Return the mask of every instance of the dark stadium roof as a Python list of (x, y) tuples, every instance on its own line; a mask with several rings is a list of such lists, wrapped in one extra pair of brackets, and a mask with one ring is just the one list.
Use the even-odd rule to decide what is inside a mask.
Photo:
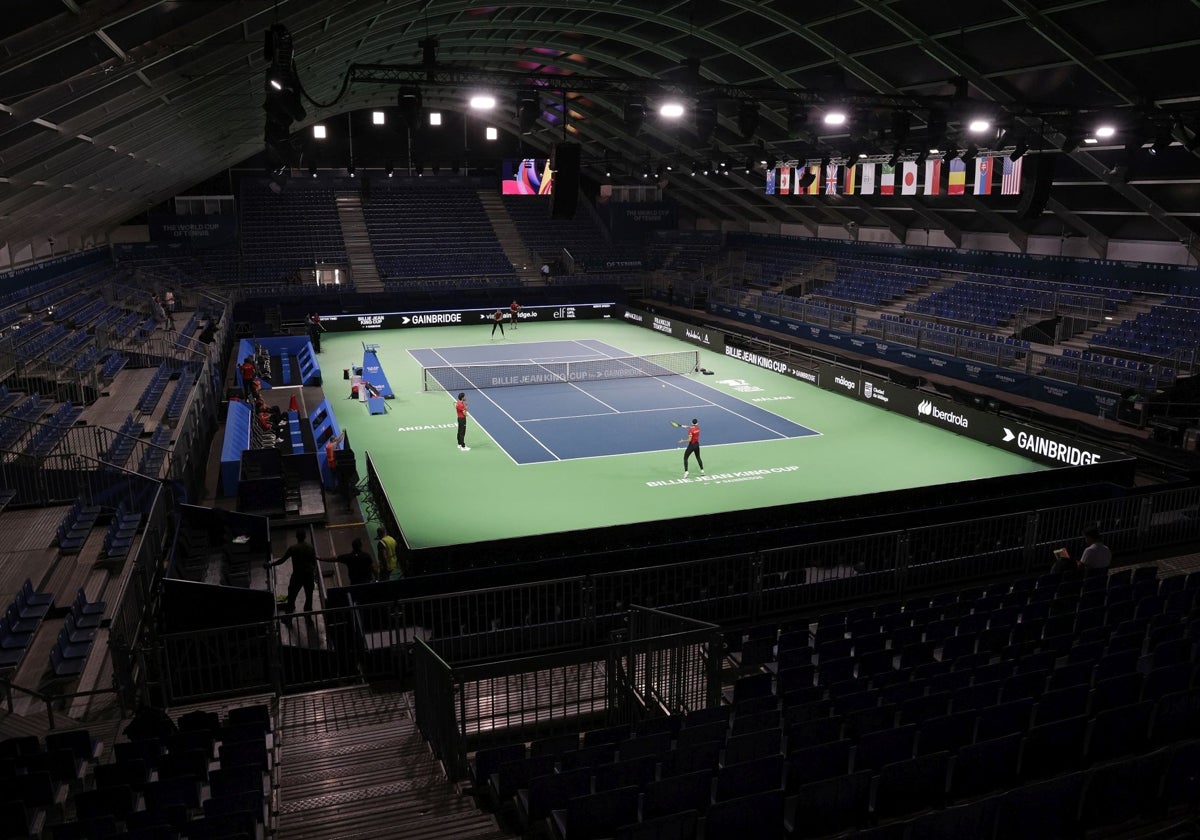
[[(586, 170), (597, 178), (602, 161), (616, 162), (617, 173), (728, 156), (736, 167), (722, 177), (668, 176), (666, 191), (696, 216), (753, 221), (891, 228), (899, 236), (908, 228), (1001, 232), (1020, 244), (1029, 233), (1086, 236), (1101, 254), (1109, 238), (1182, 242), (1200, 256), (1200, 164), (1195, 143), (1200, 120), (1200, 0), (967, 0), (803, 0), (566, 0), (489, 5), (458, 0), (367, 1), (48, 0), (4, 4), (6, 36), (0, 39), (0, 241), (14, 246), (55, 233), (98, 237), (147, 208), (263, 151), (264, 33), (276, 21), (291, 31), (299, 80), (311, 100), (301, 127), (346, 110), (396, 103), (396, 84), (356, 82), (343, 88), (352, 64), (420, 65), (422, 38), (437, 36), (437, 64), (448, 76), (519, 71), (534, 76), (633, 78), (718, 94), (720, 117), (710, 142), (700, 143), (690, 126), (667, 128), (650, 116), (634, 137), (621, 117), (625, 98), (613, 89), (578, 87), (569, 94), (571, 138), (581, 142)], [(910, 110), (915, 151), (930, 119), (919, 101), (951, 103), (956, 93), (977, 104), (987, 102), (1032, 146), (1060, 157), (1046, 214), (1032, 223), (1016, 221), (1017, 197), (765, 196), (762, 171), (745, 172), (746, 160), (837, 157), (860, 145), (885, 159), (890, 152), (891, 110)], [(772, 90), (830, 104), (837, 95), (858, 107), (857, 136), (818, 125), (817, 136), (788, 136), (785, 104)], [(1110, 115), (1122, 126), (1114, 139), (1060, 154), (1065, 138)], [(561, 96), (551, 95), (528, 144), (547, 150), (561, 135)], [(739, 131), (736, 94), (763, 94), (758, 131), (747, 141)], [(427, 89), (424, 103), (450, 108), (453, 91)], [(950, 106), (945, 110), (952, 136), (968, 113)], [(499, 124), (516, 132), (516, 118), (509, 106)]]

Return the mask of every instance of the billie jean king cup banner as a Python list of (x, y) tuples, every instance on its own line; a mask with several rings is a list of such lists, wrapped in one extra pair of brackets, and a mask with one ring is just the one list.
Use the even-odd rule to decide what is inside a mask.
[[(322, 316), (321, 324), (327, 331), (346, 331), (441, 326), (491, 325), (493, 313), (499, 308), (507, 312), (507, 305), (496, 307), (476, 309), (446, 309), (440, 310), (338, 315)], [(559, 305), (539, 305), (523, 307), (518, 311), (517, 323), (552, 321), (596, 319), (611, 317), (616, 304), (609, 302)], [(511, 319), (506, 316), (505, 323), (511, 323)]]

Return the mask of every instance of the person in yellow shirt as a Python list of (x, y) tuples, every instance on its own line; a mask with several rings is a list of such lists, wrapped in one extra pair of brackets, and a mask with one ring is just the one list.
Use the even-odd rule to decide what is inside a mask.
[(376, 531), (377, 543), (378, 564), (381, 580), (402, 578), (402, 572), (398, 564), (397, 541), (387, 533), (385, 527), (379, 526)]

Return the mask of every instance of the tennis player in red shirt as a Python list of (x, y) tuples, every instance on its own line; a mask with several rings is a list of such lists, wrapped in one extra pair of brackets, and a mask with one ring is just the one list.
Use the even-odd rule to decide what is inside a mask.
[(514, 299), (510, 305), (511, 328), (515, 329), (517, 325), (518, 314), (520, 306), (516, 300)]
[(704, 475), (704, 469), (700, 453), (700, 431), (698, 419), (693, 418), (685, 439), (681, 439), (680, 443), (686, 442), (687, 446), (684, 453), (684, 478), (688, 478), (688, 464), (690, 456), (694, 454), (702, 476)]
[(457, 400), (455, 405), (457, 420), (457, 440), (459, 451), (469, 451), (471, 448), (465, 445), (466, 420), (468, 412), (467, 401), (464, 393), (460, 392), (457, 396)]

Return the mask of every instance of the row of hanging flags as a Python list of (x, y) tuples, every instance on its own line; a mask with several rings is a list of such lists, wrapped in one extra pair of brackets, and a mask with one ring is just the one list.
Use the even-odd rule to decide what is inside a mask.
[[(921, 167), (915, 162), (902, 162), (897, 166), (864, 162), (849, 166), (833, 163), (822, 166), (818, 163), (801, 165), (797, 162), (782, 165), (766, 172), (766, 193), (770, 195), (873, 195), (877, 193), (883, 195), (965, 195), (1020, 195), (1023, 157), (1014, 161), (1006, 157), (977, 157), (974, 162), (974, 182), (969, 186), (967, 182), (967, 164), (958, 157), (948, 162), (938, 159), (925, 160), (923, 178), (919, 178)], [(810, 172), (814, 179), (805, 187), (800, 187), (800, 179), (805, 172)]]

